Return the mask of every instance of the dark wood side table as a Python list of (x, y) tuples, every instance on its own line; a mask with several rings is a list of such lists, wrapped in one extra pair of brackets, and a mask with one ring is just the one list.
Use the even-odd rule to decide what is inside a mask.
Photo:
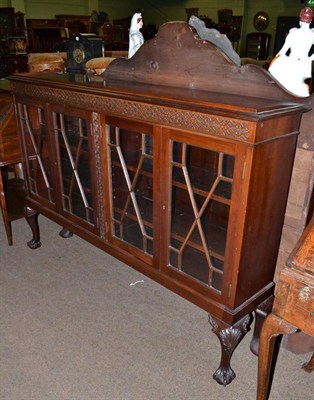
[[(11, 221), (24, 217), (24, 182), (19, 176), (19, 170), (18, 165), (21, 161), (21, 155), (13, 104), (13, 100), (11, 94), (5, 90), (0, 89), (0, 203), (6, 232), (9, 245), (13, 244), (12, 236)], [(9, 177), (8, 169), (13, 169), (12, 173), (13, 177)]]
[[(261, 332), (258, 369), (258, 379), (257, 400), (263, 400), (267, 399), (269, 393), (270, 369), (272, 361), (274, 346), (276, 337), (281, 334), (285, 334), (289, 335), (301, 330), (309, 335), (314, 336), (314, 217), (313, 217), (305, 230), (295, 248), (288, 259), (287, 265), (281, 272), (276, 290), (275, 300), (272, 312), (266, 319)], [(310, 373), (314, 368), (314, 354), (308, 363), (302, 367)]]

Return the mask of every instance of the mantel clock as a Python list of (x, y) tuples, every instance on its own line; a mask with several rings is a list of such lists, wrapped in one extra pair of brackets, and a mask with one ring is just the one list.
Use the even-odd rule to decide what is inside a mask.
[(102, 57), (104, 56), (104, 43), (101, 38), (98, 37), (94, 34), (75, 34), (68, 40), (67, 45), (67, 72), (79, 73), (83, 72), (87, 61), (93, 58)]

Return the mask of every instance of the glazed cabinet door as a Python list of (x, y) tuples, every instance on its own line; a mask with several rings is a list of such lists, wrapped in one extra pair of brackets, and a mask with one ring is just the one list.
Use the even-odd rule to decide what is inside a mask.
[(99, 158), (99, 152), (96, 148), (95, 141), (98, 149), (99, 129), (98, 114), (81, 110), (70, 110), (55, 106), (50, 106), (49, 113), (55, 141), (57, 157), (57, 176), (60, 202), (59, 207), (59, 212), (69, 220), (93, 232), (98, 233), (100, 225), (102, 221), (99, 221), (98, 191), (102, 188), (97, 186), (96, 182), (99, 175), (99, 170), (96, 159)]
[(108, 213), (108, 241), (136, 255), (147, 263), (152, 265), (154, 252), (155, 240), (154, 241), (156, 222), (154, 218), (155, 197), (156, 169), (156, 158), (158, 142), (157, 136), (159, 132), (150, 125), (112, 118), (106, 118), (107, 152), (108, 156), (109, 178), (110, 186), (108, 202), (110, 206)]
[(51, 209), (56, 209), (56, 192), (53, 177), (54, 165), (55, 157), (53, 144), (49, 132), (47, 120), (47, 113), (44, 104), (35, 101), (16, 99), (17, 114), (20, 131), (25, 163), (25, 168), (26, 180), (28, 188), (28, 194), (31, 199)]
[(228, 286), (225, 277), (226, 266), (225, 261), (230, 219), (236, 157), (234, 145), (211, 140), (170, 130), (168, 138), (164, 137), (163, 164), (169, 168), (165, 173), (164, 185), (162, 187), (162, 209), (164, 213), (161, 241), (162, 241), (162, 265), (166, 272), (177, 280), (181, 280), (190, 287), (194, 287), (197, 292), (210, 293), (211, 297), (220, 297)]

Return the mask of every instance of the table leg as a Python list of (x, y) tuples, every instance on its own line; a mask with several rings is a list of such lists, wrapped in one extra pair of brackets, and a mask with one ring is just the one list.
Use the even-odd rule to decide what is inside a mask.
[(255, 320), (253, 335), (250, 345), (250, 350), (251, 348), (252, 353), (258, 356), (259, 350), (259, 343), (261, 330), (264, 322), (266, 318), (270, 313), (272, 309), (274, 298), (272, 294), (269, 298), (268, 298), (263, 302), (254, 310)]
[(270, 314), (265, 320), (262, 329), (260, 337), (259, 349), (258, 370), (258, 379), (257, 396), (257, 400), (267, 400), (270, 389), (269, 385), (270, 379), (270, 373), (273, 356), (274, 347), (277, 336), (284, 334), (292, 334), (298, 331), (298, 329), (289, 323), (280, 318), (273, 314)]

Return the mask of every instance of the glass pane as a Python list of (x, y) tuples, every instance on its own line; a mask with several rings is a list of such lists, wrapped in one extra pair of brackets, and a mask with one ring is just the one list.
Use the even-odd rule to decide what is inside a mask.
[(86, 120), (79, 117), (57, 113), (53, 113), (54, 119), (54, 128), (58, 138), (59, 152), (61, 169), (63, 209), (91, 224), (94, 224), (94, 214), (92, 192), (92, 187), (90, 159), (90, 153), (88, 135), (88, 124)]
[(25, 138), (25, 148), (27, 160), (27, 164), (29, 179), (29, 188), (30, 192), (48, 200), (49, 202), (54, 203), (54, 192), (52, 184), (50, 165), (49, 157), (51, 157), (50, 152), (50, 146), (48, 142), (48, 138), (45, 115), (43, 109), (38, 107), (18, 104), (19, 115), (23, 137)]
[(224, 267), (224, 259), (232, 185), (234, 164), (234, 156), (192, 146), (185, 143), (172, 142), (172, 163), (171, 214), (171, 235), (169, 247), (169, 267), (174, 268), (221, 292)]
[(111, 164), (112, 208), (112, 214), (113, 234), (116, 238), (133, 246), (150, 255), (153, 253), (153, 141), (153, 137), (149, 134), (132, 131), (113, 126), (108, 126), (108, 139)]

